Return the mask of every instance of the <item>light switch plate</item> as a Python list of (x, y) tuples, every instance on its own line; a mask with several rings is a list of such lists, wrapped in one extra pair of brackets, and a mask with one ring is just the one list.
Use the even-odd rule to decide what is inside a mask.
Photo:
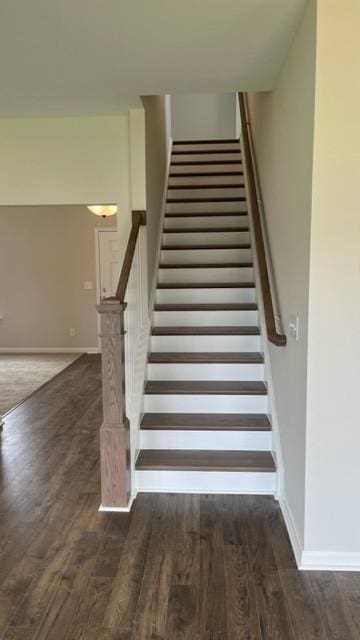
[(289, 316), (291, 317), (290, 318), (288, 327), (290, 335), (297, 341), (299, 340), (299, 317), (293, 314)]
[(93, 288), (93, 282), (91, 281), (85, 281), (84, 284), (84, 289), (87, 290), (92, 290)]

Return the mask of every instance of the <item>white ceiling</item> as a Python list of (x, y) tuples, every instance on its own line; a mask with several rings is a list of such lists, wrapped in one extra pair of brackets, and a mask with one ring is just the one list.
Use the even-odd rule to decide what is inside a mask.
[(221, 92), (243, 89), (271, 89), (297, 27), (307, 0), (0, 0), (0, 116), (30, 116), (115, 114), (139, 103), (138, 96), (142, 94)]

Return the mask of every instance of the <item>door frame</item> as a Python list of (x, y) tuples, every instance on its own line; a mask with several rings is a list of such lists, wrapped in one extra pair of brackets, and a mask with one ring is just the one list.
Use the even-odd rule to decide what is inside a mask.
[[(100, 300), (100, 290), (101, 288), (100, 283), (101, 279), (100, 268), (100, 244), (99, 240), (100, 236), (100, 233), (107, 232), (118, 232), (118, 227), (95, 227), (94, 231), (95, 233), (95, 255), (96, 277), (96, 304), (99, 304)], [(100, 337), (101, 327), (100, 314), (97, 313), (97, 322), (98, 344), (99, 352), (101, 349), (101, 341)]]

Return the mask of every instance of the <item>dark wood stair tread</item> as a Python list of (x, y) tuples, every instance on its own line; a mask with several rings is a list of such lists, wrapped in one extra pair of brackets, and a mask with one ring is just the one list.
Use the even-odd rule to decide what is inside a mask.
[(190, 139), (180, 140), (173, 140), (173, 145), (185, 145), (190, 144), (188, 145), (197, 144), (228, 144), (232, 143), (233, 144), (238, 143), (240, 142), (239, 138), (235, 139), (221, 139), (213, 138), (215, 139), (194, 140)]
[(155, 311), (225, 311), (256, 311), (258, 308), (256, 303), (158, 303), (154, 305)]
[(261, 364), (264, 362), (263, 355), (259, 352), (151, 352), (148, 359), (149, 363), (175, 363), (179, 364), (184, 363), (210, 364), (214, 363), (219, 364), (221, 363), (226, 364)]
[(208, 381), (188, 380), (184, 381), (174, 380), (147, 380), (145, 387), (145, 393), (149, 395), (267, 395), (267, 389), (264, 383), (260, 381), (229, 381), (225, 380), (215, 381)]
[(271, 431), (271, 424), (266, 414), (232, 414), (200, 413), (145, 413), (142, 418), (141, 423), (141, 429), (148, 430), (213, 430), (256, 431)]
[(162, 269), (168, 269), (201, 268), (253, 268), (253, 262), (238, 262), (236, 263), (171, 263), (160, 263), (159, 268)]
[(212, 172), (208, 171), (200, 172), (170, 172), (169, 175), (170, 178), (189, 177), (211, 177), (234, 176), (240, 176), (244, 175), (244, 171), (235, 170), (231, 171), (227, 171), (219, 172), (214, 171)]
[(247, 216), (249, 212), (245, 211), (231, 211), (209, 212), (194, 211), (190, 212), (168, 212), (165, 214), (165, 218), (188, 217), (213, 217), (232, 216), (230, 217), (239, 216)]
[(215, 197), (200, 197), (196, 198), (192, 197), (182, 198), (183, 197), (174, 198), (176, 197), (167, 198), (166, 202), (169, 203), (201, 203), (224, 202), (246, 202), (246, 196), (217, 196)]
[(164, 470), (205, 471), (254, 472), (274, 472), (276, 467), (271, 453), (266, 451), (232, 451), (200, 450), (159, 450), (143, 449), (140, 452), (135, 465), (137, 470)]
[(229, 289), (238, 288), (255, 288), (255, 282), (200, 282), (202, 283), (194, 282), (186, 282), (176, 283), (170, 282), (168, 283), (158, 283), (157, 288), (160, 289), (210, 289), (231, 288)]
[(154, 335), (226, 335), (260, 335), (260, 329), (256, 326), (174, 326), (158, 326), (156, 327), (152, 327), (151, 334)]
[(238, 249), (251, 249), (251, 243), (242, 243), (240, 244), (182, 244), (166, 245), (162, 245), (162, 250), (189, 250), (203, 250), (210, 249), (215, 250)]
[(241, 148), (235, 149), (222, 149), (208, 148), (204, 150), (195, 150), (191, 149), (187, 150), (172, 150), (172, 156), (187, 155), (207, 155), (230, 154), (237, 154), (241, 155)]
[(194, 227), (176, 228), (164, 229), (163, 232), (165, 234), (180, 233), (215, 233), (246, 232), (250, 231), (248, 226), (244, 227)]
[(168, 185), (168, 190), (185, 189), (217, 189), (232, 188), (230, 189), (244, 188), (245, 186), (244, 184), (236, 183), (227, 183), (217, 184), (211, 183), (209, 184), (197, 184), (199, 185), (191, 184), (179, 184), (173, 185), (175, 184)]

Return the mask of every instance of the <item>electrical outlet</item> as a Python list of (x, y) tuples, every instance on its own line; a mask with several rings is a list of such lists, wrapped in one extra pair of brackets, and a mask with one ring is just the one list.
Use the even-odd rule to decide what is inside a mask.
[(70, 337), (74, 337), (76, 335), (76, 331), (75, 328), (70, 328), (69, 331), (69, 335)]
[(291, 316), (290, 314), (290, 319), (288, 327), (290, 335), (297, 341), (299, 340), (299, 317), (292, 314)]

